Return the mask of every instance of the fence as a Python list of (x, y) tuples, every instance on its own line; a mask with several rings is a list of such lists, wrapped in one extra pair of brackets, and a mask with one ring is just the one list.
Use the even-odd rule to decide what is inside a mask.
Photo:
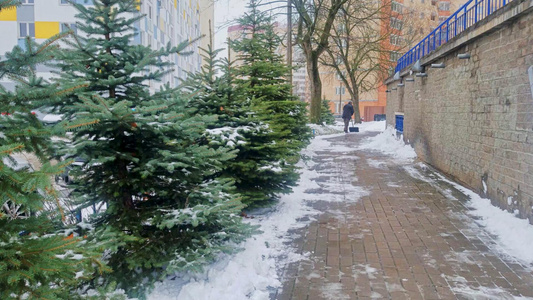
[(508, 4), (511, 0), (470, 0), (462, 6), (453, 14), (449, 18), (443, 22), (419, 43), (399, 58), (394, 72), (398, 72), (410, 65), (429, 53), (475, 24), (493, 13), (500, 8)]

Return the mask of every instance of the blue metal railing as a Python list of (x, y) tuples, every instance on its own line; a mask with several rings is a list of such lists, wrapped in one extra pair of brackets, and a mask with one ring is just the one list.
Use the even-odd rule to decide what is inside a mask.
[(462, 6), (453, 14), (436, 28), (420, 42), (401, 57), (398, 60), (395, 72), (398, 72), (410, 65), (464, 31), (481, 20), (485, 18), (513, 0), (470, 0)]

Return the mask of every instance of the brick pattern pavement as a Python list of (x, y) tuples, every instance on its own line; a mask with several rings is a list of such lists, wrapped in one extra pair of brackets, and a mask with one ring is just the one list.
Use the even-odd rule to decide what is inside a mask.
[[(497, 251), (498, 245), (467, 213), (465, 196), (443, 183), (436, 186), (410, 176), (402, 166), (383, 155), (372, 152), (353, 151), (354, 159), (348, 162), (339, 153), (321, 152), (314, 160), (317, 164), (314, 169), (321, 173), (331, 173), (331, 167), (341, 170), (335, 180), (364, 187), (371, 193), (355, 202), (318, 202), (314, 205), (324, 213), (302, 230), (300, 238), (294, 241), (300, 253), (309, 253), (309, 259), (292, 264), (283, 271), (284, 286), (272, 297), (279, 300), (350, 299), (511, 299), (520, 296), (533, 299), (533, 266), (525, 267), (511, 258), (506, 258)], [(361, 139), (361, 135), (348, 135), (333, 139), (335, 145), (353, 147)], [(418, 169), (427, 176), (431, 176), (432, 169)], [(344, 198), (351, 201), (356, 196), (345, 193)], [(329, 180), (325, 178), (317, 178), (317, 182)]]

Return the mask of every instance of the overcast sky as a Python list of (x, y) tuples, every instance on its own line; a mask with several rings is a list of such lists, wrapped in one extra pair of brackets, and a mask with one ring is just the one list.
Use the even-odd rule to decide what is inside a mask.
[[(228, 27), (235, 24), (234, 20), (244, 14), (246, 10), (246, 5), (248, 4), (248, 0), (215, 0), (215, 43), (216, 49), (222, 48), (227, 49), (226, 45), (227, 31)], [(221, 55), (224, 57), (227, 57), (227, 51), (222, 51)], [(286, 17), (284, 16), (278, 16), (278, 20)], [(277, 3), (278, 7), (280, 5), (285, 7), (285, 5)], [(268, 7), (264, 5), (263, 9), (268, 9)]]
[[(246, 11), (247, 0), (215, 0), (215, 44), (217, 49), (222, 48), (226, 49), (226, 43), (228, 23), (235, 19), (239, 17)], [(222, 53), (225, 58), (227, 55), (227, 51), (223, 51)], [(231, 22), (233, 23), (228, 25), (234, 25), (235, 23)]]

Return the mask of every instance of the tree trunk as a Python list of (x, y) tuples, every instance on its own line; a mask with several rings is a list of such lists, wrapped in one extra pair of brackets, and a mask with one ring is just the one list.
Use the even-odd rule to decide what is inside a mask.
[(315, 124), (319, 124), (320, 120), (322, 95), (322, 87), (319, 70), (318, 61), (319, 55), (314, 52), (306, 54), (307, 64), (307, 71), (309, 79), (310, 85), (311, 96), (310, 115), (310, 122)]
[(353, 88), (348, 88), (349, 92), (350, 92), (354, 108), (354, 122), (357, 123), (361, 123), (361, 113), (359, 107), (359, 93), (358, 86), (353, 78), (351, 78), (351, 84)]
[(357, 123), (361, 123), (361, 115), (359, 107), (359, 98), (358, 93), (354, 93), (355, 95), (351, 98), (353, 99), (354, 113), (354, 122)]
[[(121, 195), (120, 195), (122, 202), (123, 207), (130, 210), (134, 209), (135, 207), (133, 202), (132, 193), (127, 187), (127, 185), (121, 187)], [(127, 180), (128, 176), (127, 165), (126, 161), (119, 159), (116, 163), (118, 170), (118, 179), (123, 182), (125, 183)]]

